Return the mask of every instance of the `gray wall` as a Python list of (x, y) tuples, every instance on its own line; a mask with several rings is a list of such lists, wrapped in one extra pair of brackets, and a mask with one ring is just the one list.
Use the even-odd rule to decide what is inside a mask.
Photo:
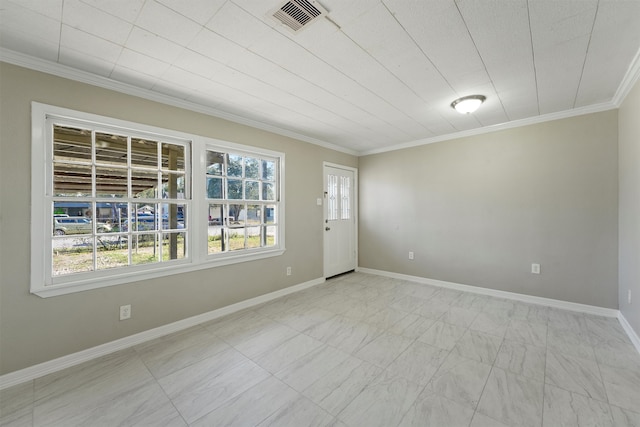
[[(640, 81), (635, 86), (626, 98), (619, 111), (619, 281), (619, 306), (622, 313), (640, 337)], [(628, 303), (627, 294), (630, 289), (632, 293), (632, 305)]]
[[(316, 198), (322, 196), (322, 161), (358, 166), (355, 157), (227, 121), (6, 64), (0, 63), (0, 213), (0, 374), (6, 373), (234, 303), (303, 282), (322, 277), (322, 209), (316, 205)], [(286, 156), (286, 251), (284, 256), (135, 283), (44, 299), (29, 293), (30, 267), (30, 101), (35, 101), (117, 118), (285, 152)], [(123, 322), (118, 321), (118, 306), (132, 303), (133, 319)], [(285, 266), (293, 266), (293, 276), (285, 277)]]
[[(360, 190), (359, 266), (422, 277), (610, 308), (618, 307), (618, 199), (617, 110), (560, 120), (401, 150), (361, 157), (359, 163)], [(533, 262), (541, 264), (542, 275), (534, 275), (529, 272)], [(415, 261), (408, 260), (408, 251), (415, 251)]]

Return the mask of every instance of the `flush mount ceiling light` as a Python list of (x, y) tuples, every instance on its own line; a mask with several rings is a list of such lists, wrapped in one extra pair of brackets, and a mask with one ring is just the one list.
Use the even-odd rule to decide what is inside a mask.
[(473, 112), (477, 110), (480, 106), (486, 99), (486, 97), (482, 95), (470, 95), (457, 99), (451, 103), (451, 107), (457, 111), (462, 114), (468, 114)]

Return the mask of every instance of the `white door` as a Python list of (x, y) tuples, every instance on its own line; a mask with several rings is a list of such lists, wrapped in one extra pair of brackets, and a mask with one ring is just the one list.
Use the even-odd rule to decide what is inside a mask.
[(324, 164), (324, 276), (329, 277), (356, 269), (356, 184), (355, 180), (356, 169), (334, 165)]

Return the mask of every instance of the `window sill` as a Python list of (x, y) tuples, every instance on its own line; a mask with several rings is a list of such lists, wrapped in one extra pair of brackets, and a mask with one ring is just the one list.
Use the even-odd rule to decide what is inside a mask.
[(41, 284), (32, 284), (31, 293), (39, 296), (43, 298), (47, 298), (95, 289), (174, 275), (222, 266), (252, 261), (267, 258), (279, 256), (285, 252), (284, 248), (262, 250), (251, 253), (225, 254), (225, 256), (208, 258), (200, 263), (189, 263), (166, 266), (138, 272), (133, 272), (129, 270), (124, 271), (120, 274), (111, 274), (107, 277), (101, 278), (93, 277), (93, 278), (70, 281), (60, 284), (53, 284), (44, 286)]

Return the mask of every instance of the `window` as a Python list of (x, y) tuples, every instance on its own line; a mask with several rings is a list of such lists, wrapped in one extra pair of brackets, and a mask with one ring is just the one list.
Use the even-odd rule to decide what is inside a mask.
[[(284, 250), (284, 235), (281, 187), (284, 155), (206, 138), (33, 103), (32, 124), (32, 292), (45, 296), (56, 295), (187, 271), (282, 254)], [(196, 163), (191, 159), (207, 159)]]
[(277, 192), (278, 159), (248, 153), (226, 152), (220, 147), (206, 150), (206, 196), (208, 204), (208, 254), (214, 254), (242, 250), (271, 247), (277, 244), (278, 215)]
[(187, 230), (184, 218), (188, 205), (190, 187), (187, 173), (190, 148), (190, 141), (170, 142), (156, 135), (151, 137), (85, 123), (78, 123), (51, 116), (46, 122), (47, 129), (52, 131), (52, 165), (48, 178), (51, 184), (50, 201), (54, 215), (66, 214), (75, 216), (53, 218), (54, 225), (51, 238), (51, 272), (53, 277), (146, 264), (169, 262), (187, 257)]

